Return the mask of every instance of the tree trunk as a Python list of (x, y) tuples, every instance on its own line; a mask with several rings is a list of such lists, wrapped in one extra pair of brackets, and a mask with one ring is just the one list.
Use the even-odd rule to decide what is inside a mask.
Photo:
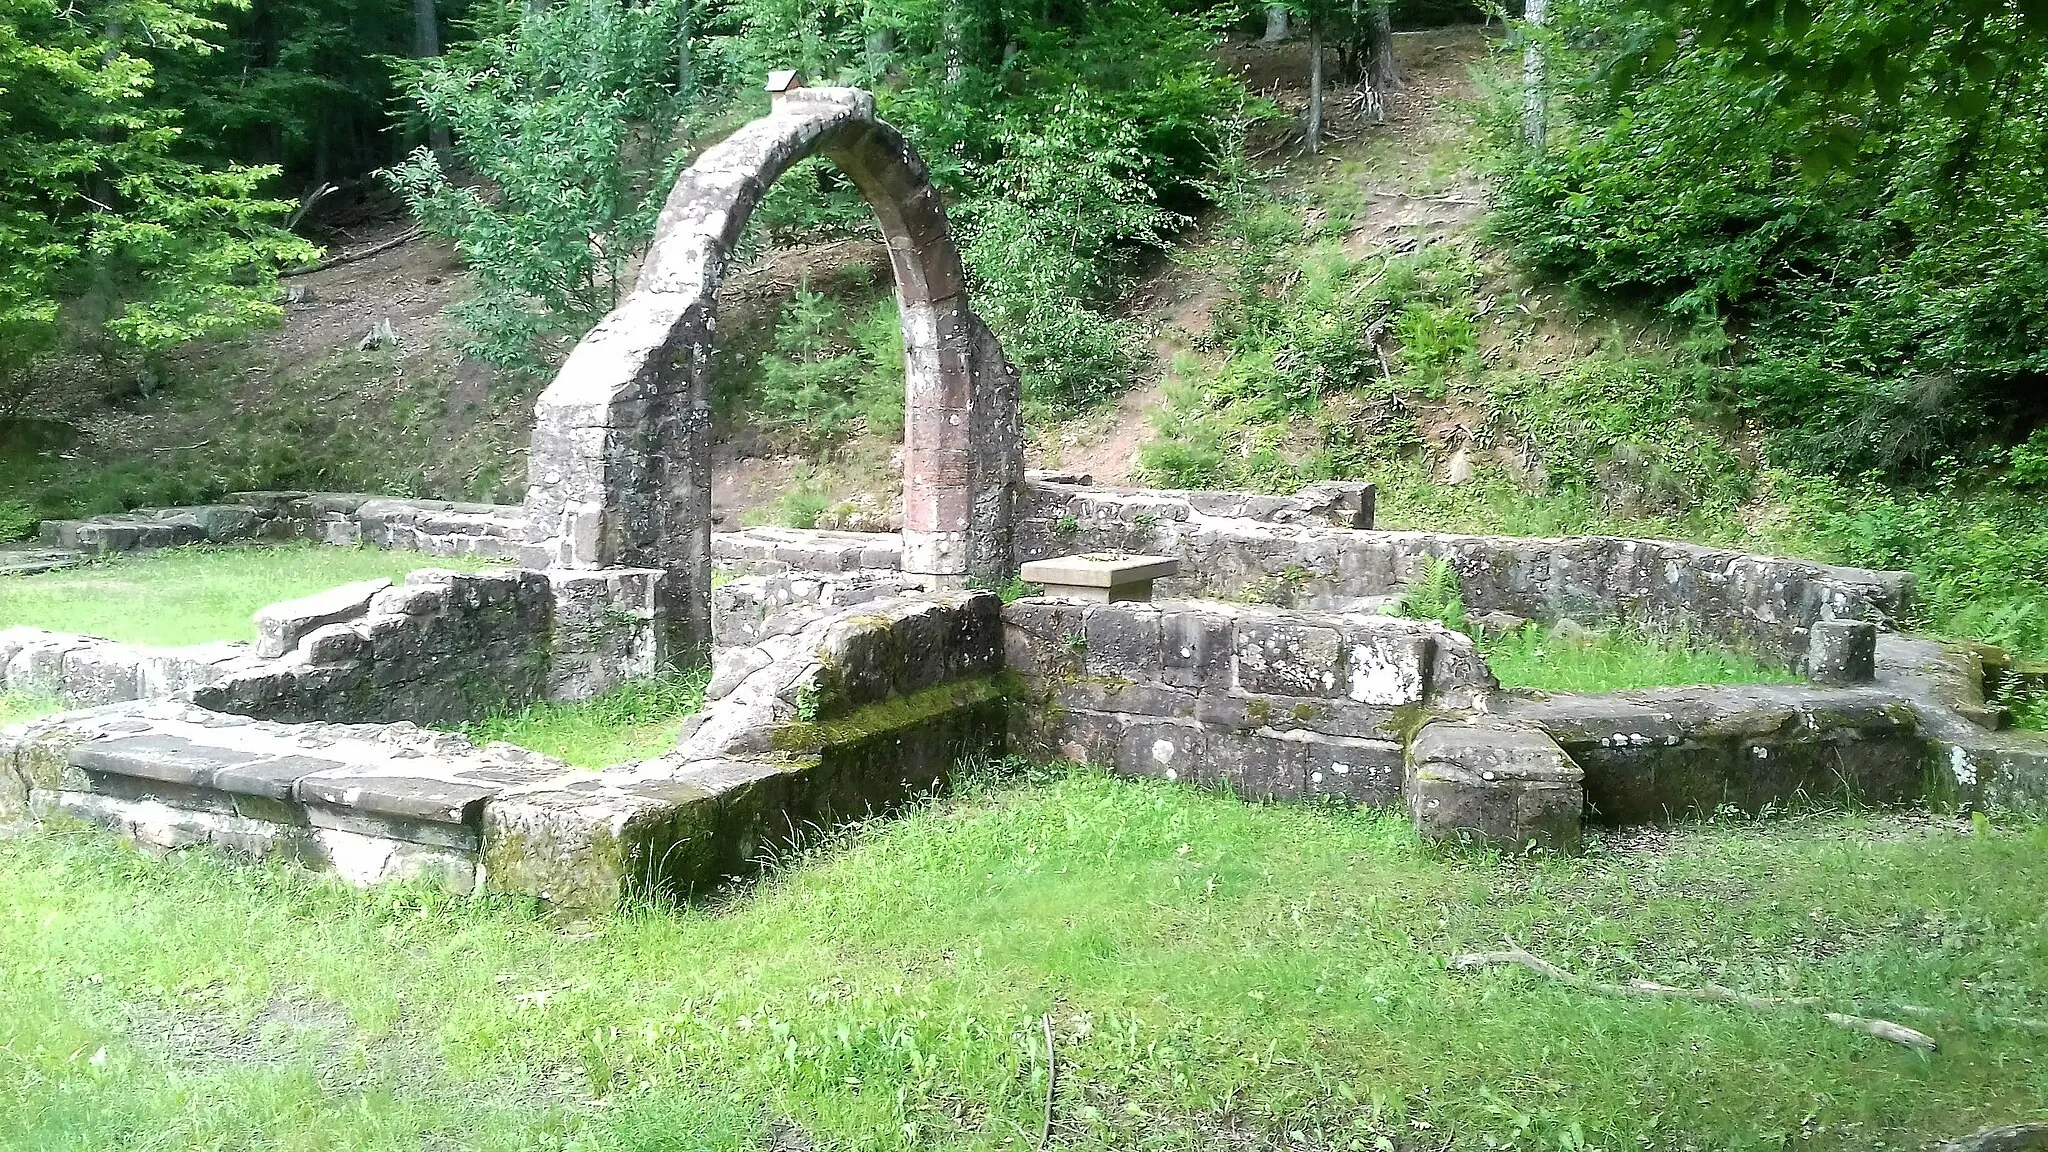
[(693, 38), (694, 34), (694, 0), (678, 0), (677, 92), (679, 97), (687, 99), (693, 94), (694, 84)]
[(1267, 28), (1261, 42), (1265, 44), (1276, 44), (1289, 38), (1291, 32), (1289, 11), (1286, 7), (1272, 6), (1267, 8)]
[[(438, 57), (441, 53), (438, 31), (438, 19), (435, 0), (412, 0), (415, 23), (415, 57), (422, 60)], [(446, 126), (430, 122), (428, 129), (429, 147), (445, 164), (452, 149), (452, 140)]]
[(1324, 90), (1325, 82), (1323, 52), (1323, 19), (1318, 15), (1310, 18), (1308, 36), (1308, 51), (1310, 59), (1310, 91), (1306, 127), (1307, 148), (1311, 154), (1320, 153), (1324, 119)]
[(1541, 152), (1546, 141), (1547, 101), (1545, 90), (1546, 68), (1546, 47), (1540, 38), (1546, 12), (1547, 0), (1526, 0), (1525, 17), (1527, 41), (1524, 54), (1523, 131), (1526, 143), (1533, 150)]
[(1403, 86), (1395, 58), (1390, 3), (1386, 0), (1369, 0), (1370, 51), (1366, 82), (1383, 95), (1398, 90)]
[(964, 0), (950, 0), (944, 11), (942, 33), (947, 64), (947, 83), (949, 88), (956, 88), (964, 81), (966, 70), (966, 17)]

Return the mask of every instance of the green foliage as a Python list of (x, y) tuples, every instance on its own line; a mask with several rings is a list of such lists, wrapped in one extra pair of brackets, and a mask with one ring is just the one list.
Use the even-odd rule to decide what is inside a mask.
[[(186, 341), (277, 318), (275, 269), (312, 258), (314, 249), (276, 226), (291, 207), (259, 193), (271, 170), (196, 162), (182, 142), (179, 115), (151, 98), (156, 73), (140, 46), (153, 45), (153, 54), (204, 55), (212, 47), (203, 37), (220, 26), (202, 13), (217, 5), (188, 0), (139, 0), (96, 15), (49, 0), (0, 1), (0, 419), (68, 408), (93, 386), (78, 384), (82, 365), (98, 360), (96, 376), (115, 374), (108, 361), (162, 352)], [(63, 310), (77, 310), (88, 338), (73, 339), (59, 319)]]
[(23, 722), (64, 710), (65, 706), (62, 701), (52, 696), (22, 692), (0, 692), (0, 728)]
[[(1561, 11), (1565, 42), (1587, 49), (1554, 53), (1565, 117), (1545, 154), (1509, 158), (1499, 232), (1537, 269), (1599, 293), (1652, 303), (1682, 323), (1725, 327), (1737, 339), (1711, 383), (1731, 411), (1779, 430), (1769, 447), (1780, 462), (1852, 475), (1871, 469), (1914, 474), (1992, 458), (2045, 414), (2039, 385), (2048, 369), (2048, 194), (2037, 165), (2048, 144), (2048, 39), (2011, 40), (1995, 86), (1966, 85), (1992, 105), (1959, 109), (1952, 54), (1972, 38), (1958, 30), (1879, 61), (1867, 54), (1874, 28), (1896, 28), (1912, 5), (1822, 4), (1808, 11), (1782, 66), (1809, 54), (1878, 75), (1875, 86), (1815, 86), (1823, 72), (1754, 73), (1742, 50), (1705, 34), (1670, 41), (1629, 85), (1615, 86), (1612, 71), (1641, 64), (1647, 18), (1637, 8), (1596, 0)], [(1997, 21), (1977, 43), (2007, 40), (2011, 27)], [(1854, 145), (1836, 155), (1827, 142), (1845, 132)]]
[(472, 353), (503, 367), (539, 369), (551, 364), (622, 296), (626, 268), (648, 241), (668, 186), (683, 163), (689, 101), (676, 92), (674, 5), (629, 5), (620, 0), (568, 0), (515, 18), (509, 27), (417, 69), (411, 94), (429, 120), (451, 127), (470, 178), (452, 179), (441, 156), (422, 148), (388, 174), (424, 227), (457, 243), (477, 290), (456, 312), (475, 337)]
[(463, 733), (479, 743), (502, 741), (564, 759), (578, 766), (600, 768), (647, 759), (674, 750), (682, 720), (702, 709), (709, 670), (670, 673), (629, 682), (594, 699), (570, 703), (544, 702), (531, 705), (515, 714), (494, 717), (463, 727)]
[(1730, 517), (1753, 490), (1754, 472), (1730, 446), (1713, 418), (1717, 410), (1702, 397), (1711, 387), (1711, 371), (1691, 352), (1683, 348), (1664, 354), (1603, 351), (1552, 377), (1510, 376), (1495, 383), (1491, 397), (1519, 433), (1537, 447), (1551, 490), (1574, 490), (1596, 504), (1623, 514), (1707, 520)]
[(1467, 611), (1462, 595), (1462, 581), (1454, 565), (1447, 559), (1436, 557), (1424, 557), (1421, 577), (1403, 592), (1398, 605), (1398, 614), (1413, 619), (1434, 620), (1458, 631), (1467, 627)]
[(1913, 571), (1916, 576), (1916, 624), (1940, 636), (1987, 641), (2031, 655), (2048, 654), (2048, 514), (2035, 494), (1997, 486), (1964, 487), (1950, 482), (1921, 491), (1888, 488), (1872, 477), (1855, 481), (1807, 480), (1790, 493), (1799, 512), (1793, 543), (1853, 564)]
[[(406, 0), (263, 0), (211, 9), (219, 25), (205, 34), (217, 50), (201, 54), (160, 51), (145, 41), (135, 49), (157, 67), (159, 102), (181, 110), (186, 142), (217, 160), (278, 166), (287, 178), (314, 186), (329, 182), (340, 184), (400, 157), (407, 126), (391, 114), (399, 94), (397, 62), (415, 53), (414, 7)], [(442, 0), (437, 6), (443, 19), (464, 14), (462, 0)]]
[(860, 429), (887, 439), (902, 433), (905, 389), (900, 321), (894, 297), (879, 299), (859, 323), (850, 326), (834, 299), (811, 289), (807, 281), (801, 284), (776, 321), (770, 352), (759, 361), (757, 391), (750, 401), (750, 421), (767, 431), (778, 432), (797, 445), (814, 449), (830, 447)]
[[(413, 95), (431, 119), (453, 126), (459, 147), (483, 180), (476, 188), (454, 183), (422, 152), (393, 174), (429, 227), (456, 240), (479, 277), (479, 294), (464, 308), (480, 353), (499, 363), (546, 364), (615, 302), (622, 265), (647, 241), (655, 212), (696, 126), (758, 106), (754, 87), (766, 69), (797, 65), (816, 82), (856, 82), (876, 87), (884, 115), (910, 135), (951, 200), (980, 311), (1004, 342), (1038, 411), (1064, 413), (1122, 391), (1131, 381), (1134, 339), (1109, 310), (1133, 262), (1184, 221), (1183, 212), (1207, 200), (1245, 114), (1243, 90), (1216, 66), (1213, 21), (1143, 0), (1025, 10), (980, 0), (929, 0), (884, 6), (790, 0), (736, 0), (699, 20), (692, 91), (677, 93), (677, 0), (642, 8), (611, 0), (576, 0), (519, 18), (419, 74)], [(754, 222), (756, 236), (772, 242), (813, 241), (872, 230), (871, 216), (853, 188), (820, 162), (800, 166), (771, 189)], [(778, 382), (801, 409), (819, 410), (851, 365)]]
[(1166, 232), (1182, 220), (1159, 205), (1161, 159), (1146, 153), (1142, 129), (1097, 94), (1077, 89), (1041, 123), (1007, 124), (999, 140), (1000, 156), (984, 174), (985, 195), (962, 213), (970, 237), (964, 253), (980, 292), (975, 301), (1024, 377), (1028, 396), (1049, 413), (1069, 412), (1120, 394), (1131, 385), (1133, 337), (1126, 325), (1097, 310), (1115, 296), (1119, 246), (1164, 246)]
[(1596, 632), (1576, 637), (1559, 634), (1533, 624), (1480, 644), (1489, 665), (1502, 685), (1550, 692), (1599, 693), (1669, 686), (1797, 682), (1798, 676), (1760, 663), (1744, 652), (1726, 650), (1700, 642), (1685, 633), (1658, 634), (1632, 629)]
[(41, 518), (34, 506), (22, 499), (0, 499), (0, 542), (27, 538), (34, 535)]
[(1232, 294), (1217, 308), (1214, 342), (1225, 357), (1209, 378), (1193, 357), (1176, 362), (1164, 385), (1166, 404), (1153, 418), (1159, 437), (1140, 449), (1139, 466), (1149, 479), (1167, 486), (1291, 491), (1310, 481), (1352, 475), (1416, 447), (1413, 402), (1444, 397), (1452, 383), (1464, 385), (1478, 366), (1472, 292), (1477, 270), (1468, 256), (1448, 245), (1432, 245), (1404, 255), (1350, 256), (1339, 243), (1303, 233), (1301, 212), (1282, 204), (1245, 204), (1228, 219), (1221, 260)]

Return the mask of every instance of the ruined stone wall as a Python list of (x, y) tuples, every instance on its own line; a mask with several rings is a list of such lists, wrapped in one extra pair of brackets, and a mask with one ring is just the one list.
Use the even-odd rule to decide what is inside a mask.
[[(401, 724), (278, 723), (311, 706), (333, 715), (377, 706), (356, 689), (381, 683), (387, 696), (456, 703), (436, 677), (480, 665), (476, 659), (424, 669), (444, 640), (487, 661), (498, 635), (529, 634), (550, 601), (548, 580), (536, 572), (470, 577), (436, 573), (402, 586), (341, 590), (265, 620), (264, 641), (292, 647), (280, 658), (199, 692), (200, 702), (131, 702), (47, 717), (0, 733), (0, 827), (61, 814), (99, 824), (158, 848), (206, 845), (255, 857), (287, 859), (367, 884), (414, 877), (464, 892), (480, 889), (537, 896), (569, 912), (606, 912), (630, 894), (702, 895), (822, 830), (865, 817), (942, 786), (961, 762), (1001, 755), (1007, 738), (999, 601), (990, 594), (895, 597), (827, 613), (799, 629), (729, 653), (707, 709), (687, 725), (676, 752), (644, 762), (593, 771), (502, 744), (479, 748), (462, 737)], [(514, 647), (500, 651), (518, 666), (491, 670), (529, 695), (544, 687)]]
[(748, 647), (772, 637), (799, 630), (829, 611), (918, 591), (919, 578), (891, 570), (867, 569), (830, 573), (795, 570), (766, 575), (733, 577), (713, 585), (713, 633), (719, 649)]
[(1300, 611), (1214, 601), (1091, 603), (1026, 598), (1004, 608), (1007, 664), (1026, 684), (1026, 703), (1017, 714), (1027, 748), (1040, 754), (1106, 764), (1121, 772), (1220, 787), (1254, 799), (1328, 798), (1389, 808), (1399, 802), (1406, 736), (1429, 710), (1467, 711), (1483, 707), (1495, 683), (1469, 638), (1432, 623), (1361, 614)]
[(338, 546), (364, 546), (413, 550), (436, 556), (473, 556), (539, 566), (545, 561), (544, 550), (525, 544), (523, 510), (519, 507), (377, 497), (364, 494), (280, 492), (233, 493), (217, 505), (147, 509), (74, 521), (46, 520), (40, 525), (39, 540), (46, 547), (96, 553), (139, 551), (180, 545), (264, 541), (303, 540)]
[(410, 574), (401, 586), (374, 580), (268, 608), (258, 614), (258, 655), (279, 657), (190, 692), (191, 702), (209, 710), (287, 722), (391, 723), (460, 723), (542, 699), (547, 689), (553, 592), (545, 574), (521, 570), (498, 570), (472, 574), (427, 569)]
[(1537, 620), (1624, 620), (1658, 628), (1682, 628), (1715, 641), (1749, 648), (1765, 659), (1796, 668), (1804, 661), (1812, 623), (1827, 619), (1867, 620), (1885, 624), (1900, 619), (1911, 598), (1910, 574), (1844, 568), (1673, 542), (1595, 536), (1551, 539), (1354, 530), (1317, 525), (1310, 517), (1263, 518), (1229, 515), (1218, 495), (1114, 490), (1039, 480), (1025, 483), (1018, 528), (1019, 561), (1099, 550), (1178, 556), (1182, 574), (1159, 584), (1162, 593), (1254, 600), (1319, 610), (1367, 606), (1396, 594), (1421, 576), (1426, 558), (1441, 558), (1454, 564), (1470, 611), (1499, 611)]
[(426, 569), (411, 574), (400, 587), (385, 579), (361, 582), (266, 607), (256, 614), (258, 640), (161, 649), (26, 627), (0, 629), (0, 690), (54, 696), (81, 708), (130, 700), (195, 699), (206, 706), (245, 715), (296, 720), (461, 722), (538, 699), (577, 700), (603, 693), (628, 679), (653, 675), (668, 664), (659, 642), (665, 573), (622, 569), (586, 572), (494, 570), (471, 574)]

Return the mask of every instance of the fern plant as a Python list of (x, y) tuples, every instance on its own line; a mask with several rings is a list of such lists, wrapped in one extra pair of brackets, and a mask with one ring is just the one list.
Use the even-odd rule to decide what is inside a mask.
[(1434, 620), (1456, 630), (1465, 630), (1468, 625), (1467, 611), (1462, 595), (1462, 583), (1454, 564), (1442, 558), (1429, 556), (1423, 560), (1421, 579), (1408, 587), (1399, 600), (1397, 610), (1399, 615), (1414, 619)]

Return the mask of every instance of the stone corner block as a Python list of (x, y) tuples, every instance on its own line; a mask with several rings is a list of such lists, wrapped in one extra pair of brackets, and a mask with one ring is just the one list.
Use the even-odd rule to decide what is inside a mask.
[(1817, 683), (1829, 685), (1850, 685), (1872, 682), (1876, 676), (1877, 627), (1873, 622), (1854, 620), (1820, 620), (1811, 626), (1805, 663), (1807, 676)]
[(367, 614), (374, 598), (392, 585), (390, 580), (380, 578), (346, 585), (308, 596), (266, 606), (253, 614), (258, 634), (256, 654), (264, 658), (278, 658), (293, 650), (306, 635), (324, 626), (351, 621)]
[(1547, 734), (1534, 728), (1491, 722), (1436, 722), (1424, 726), (1410, 743), (1407, 756), (1406, 798), (1411, 817), (1424, 837), (1438, 841), (1468, 837), (1509, 850), (1532, 846), (1565, 853), (1579, 849), (1584, 801), (1583, 772)]

